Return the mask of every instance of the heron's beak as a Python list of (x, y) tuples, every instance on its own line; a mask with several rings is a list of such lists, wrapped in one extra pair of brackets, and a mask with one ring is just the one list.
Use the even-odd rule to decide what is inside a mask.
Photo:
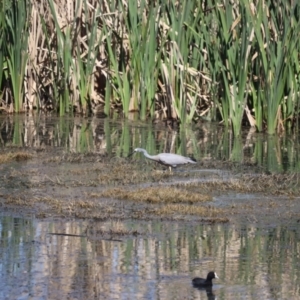
[(128, 158), (132, 156), (135, 152), (134, 150), (132, 153), (128, 155)]

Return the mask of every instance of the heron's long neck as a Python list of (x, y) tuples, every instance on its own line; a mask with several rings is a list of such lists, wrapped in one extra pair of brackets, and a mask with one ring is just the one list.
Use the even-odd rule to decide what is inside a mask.
[(148, 151), (145, 151), (143, 152), (145, 157), (151, 159), (151, 160), (155, 160), (155, 155), (150, 155), (146, 152)]

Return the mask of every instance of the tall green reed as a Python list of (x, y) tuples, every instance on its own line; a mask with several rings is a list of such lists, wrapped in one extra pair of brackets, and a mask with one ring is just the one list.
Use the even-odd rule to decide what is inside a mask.
[(74, 70), (73, 85), (73, 91), (79, 90), (80, 97), (79, 98), (77, 111), (86, 114), (88, 109), (88, 103), (90, 103), (92, 97), (91, 92), (94, 85), (95, 79), (93, 75), (96, 69), (96, 61), (99, 54), (99, 47), (102, 35), (103, 34), (98, 33), (97, 15), (100, 13), (100, 8), (91, 14), (88, 13), (88, 9), (87, 2), (84, 2), (84, 7), (81, 2), (77, 2), (76, 11), (76, 15), (80, 15), (84, 14), (84, 18), (82, 21), (81, 26), (85, 29), (85, 33), (86, 37), (83, 44), (80, 37), (78, 37), (76, 52), (76, 58), (72, 60), (72, 69)]
[(61, 25), (59, 21), (56, 9), (55, 8), (55, 4), (53, 0), (48, 0), (54, 24), (56, 35), (56, 47), (57, 54), (55, 64), (56, 64), (55, 68), (54, 77), (55, 82), (52, 83), (58, 87), (57, 93), (59, 106), (59, 113), (61, 116), (70, 111), (71, 105), (70, 99), (71, 83), (70, 85), (71, 77), (72, 57), (74, 53), (73, 45), (74, 29), (74, 23)]
[(161, 53), (162, 49), (158, 49), (157, 39), (159, 34), (159, 29), (156, 21), (159, 14), (159, 6), (155, 7), (151, 3), (148, 13), (148, 17), (142, 20), (141, 29), (142, 34), (141, 37), (141, 47), (134, 57), (135, 63), (140, 66), (139, 76), (135, 75), (138, 79), (139, 95), (139, 100), (140, 120), (146, 120), (150, 113), (151, 119), (154, 115), (155, 109), (155, 100), (161, 61)]
[[(276, 5), (270, 0), (241, 1), (235, 2), (221, 1), (217, 6), (214, 0), (208, 0), (204, 2), (190, 1), (181, 2), (172, 0), (159, 3), (142, 0), (137, 4), (133, 1), (124, 2), (108, 1), (102, 7), (96, 0), (89, 4), (85, 1), (76, 0), (76, 5), (71, 5), (67, 18), (60, 14), (61, 5), (52, 0), (47, 0), (41, 19), (45, 36), (35, 38), (37, 45), (36, 75), (39, 87), (55, 101), (55, 107), (59, 109), (61, 116), (75, 106), (78, 112), (86, 113), (90, 101), (101, 107), (105, 98), (104, 109), (107, 115), (112, 107), (116, 111), (122, 110), (128, 119), (131, 111), (138, 111), (141, 120), (158, 115), (168, 118), (175, 118), (186, 124), (200, 118), (219, 121), (232, 128), (235, 136), (240, 135), (241, 125), (247, 122), (261, 131), (266, 128), (269, 133), (295, 126), (299, 111), (299, 22), (299, 5), (297, 1), (292, 2), (280, 0)], [(27, 56), (26, 35), (31, 28), (27, 23), (25, 1), (12, 1), (5, 13), (6, 22), (1, 30), (9, 42), (6, 49), (8, 55), (0, 57), (0, 69), (5, 67), (6, 57), (8, 64), (7, 78), (11, 81), (16, 112), (20, 110), (25, 98), (23, 86), (26, 79), (22, 70), (26, 70)], [(103, 91), (105, 86), (105, 95), (95, 88), (99, 82)]]
[(6, 55), (5, 50), (6, 52), (4, 40), (5, 34), (5, 10), (4, 8), (3, 1), (0, 5), (0, 98), (2, 98), (2, 81), (4, 74), (4, 69), (6, 62), (6, 58), (5, 60)]
[(191, 122), (195, 115), (196, 108), (200, 100), (201, 92), (199, 85), (201, 75), (198, 69), (204, 66), (204, 58), (201, 54), (203, 42), (203, 36), (199, 34), (202, 23), (203, 15), (201, 10), (196, 2), (187, 1), (180, 3), (176, 1), (168, 1), (162, 8), (162, 20), (164, 27), (168, 28), (167, 33), (167, 39), (164, 47), (165, 49), (162, 54), (164, 59), (161, 67), (162, 77), (164, 81), (169, 110), (169, 117), (175, 118), (179, 118), (183, 123), (187, 122)]
[[(276, 6), (271, 6), (270, 0), (267, 7), (262, 1), (258, 1), (257, 14), (253, 15), (252, 21), (258, 45), (258, 58), (260, 65), (258, 69), (260, 81), (257, 86), (262, 98), (261, 107), (255, 107), (256, 111), (264, 109), (264, 116), (267, 126), (267, 132), (273, 135), (276, 131), (284, 129), (284, 121), (282, 117), (283, 110), (287, 112), (286, 117), (290, 117), (293, 111), (292, 107), (295, 103), (293, 96), (299, 91), (298, 82), (294, 79), (298, 64), (298, 59), (295, 60), (295, 53), (299, 52), (299, 22), (293, 17), (297, 3), (292, 8), (286, 1), (279, 1)], [(285, 91), (289, 91), (287, 95)], [(287, 102), (284, 98), (287, 97)]]
[(238, 5), (234, 3), (224, 6), (220, 6), (216, 8), (218, 32), (219, 38), (219, 51), (214, 56), (217, 61), (217, 67), (221, 67), (222, 77), (217, 76), (220, 81), (220, 87), (222, 91), (219, 105), (220, 111), (224, 121), (227, 126), (231, 125), (235, 136), (241, 135), (241, 128), (247, 102), (249, 85), (249, 71), (251, 62), (250, 58), (253, 36), (253, 29), (248, 25), (249, 21), (250, 10), (246, 5), (246, 1), (241, 1)]
[[(111, 93), (109, 99), (106, 95), (106, 110), (107, 108), (107, 99), (111, 100), (112, 98), (117, 97), (122, 104), (122, 109), (125, 117), (128, 117), (130, 100), (131, 96), (130, 79), (128, 72), (126, 68), (126, 64), (124, 59), (122, 59), (125, 55), (123, 45), (125, 42), (124, 37), (116, 35), (114, 31), (111, 27), (108, 21), (106, 21), (105, 16), (101, 16), (102, 19), (105, 43), (107, 49), (108, 65), (108, 72), (106, 72), (106, 90), (108, 90), (108, 83), (113, 89), (108, 91)], [(120, 61), (118, 61), (118, 53), (120, 50)]]
[[(119, 21), (124, 23), (124, 28), (114, 30), (111, 26), (110, 18), (103, 14), (102, 18), (105, 35), (105, 46), (107, 46), (109, 66), (109, 76), (107, 79), (113, 88), (115, 93), (121, 102), (124, 115), (127, 117), (130, 111), (139, 111), (141, 120), (145, 120), (149, 113), (153, 117), (155, 107), (154, 102), (155, 94), (158, 80), (160, 55), (157, 55), (157, 44), (158, 26), (156, 22), (159, 8), (158, 6), (154, 8), (151, 4), (148, 6), (146, 1), (141, 1), (139, 6), (135, 1), (130, 1), (126, 4), (120, 4), (116, 7), (110, 8), (113, 10), (119, 10), (122, 14)], [(108, 106), (106, 101), (106, 108)]]
[(14, 112), (21, 112), (24, 108), (25, 95), (24, 90), (25, 70), (28, 57), (28, 40), (29, 20), (28, 15), (30, 11), (30, 1), (23, 0), (25, 1), (12, 1), (5, 10), (5, 24), (3, 36), (5, 37), (6, 47), (5, 53), (7, 54), (7, 64), (9, 72), (9, 78), (11, 82), (11, 86), (12, 90), (14, 107)]

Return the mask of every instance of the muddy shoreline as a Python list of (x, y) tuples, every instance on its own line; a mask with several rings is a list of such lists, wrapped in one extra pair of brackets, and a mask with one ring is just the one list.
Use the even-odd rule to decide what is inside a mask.
[(27, 151), (15, 149), (11, 154), (0, 153), (1, 168), (0, 201), (2, 213), (11, 213), (38, 218), (65, 219), (83, 219), (92, 221), (121, 220), (161, 220), (180, 222), (198, 222), (211, 224), (218, 223), (227, 224), (247, 222), (263, 226), (274, 226), (280, 224), (297, 224), (300, 220), (300, 210), (298, 182), (298, 174), (266, 174), (255, 165), (236, 165), (229, 162), (203, 161), (194, 166), (182, 167), (171, 173), (159, 165), (139, 158), (132, 159), (101, 156), (90, 153), (86, 154), (59, 153), (51, 151)]

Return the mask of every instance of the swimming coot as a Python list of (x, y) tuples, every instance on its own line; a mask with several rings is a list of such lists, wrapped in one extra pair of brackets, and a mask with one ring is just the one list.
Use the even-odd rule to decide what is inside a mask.
[(210, 271), (207, 275), (207, 277), (206, 279), (197, 277), (192, 280), (193, 285), (199, 287), (206, 287), (211, 286), (213, 285), (212, 280), (212, 279), (216, 278), (217, 279), (219, 278), (215, 272), (214, 271)]

